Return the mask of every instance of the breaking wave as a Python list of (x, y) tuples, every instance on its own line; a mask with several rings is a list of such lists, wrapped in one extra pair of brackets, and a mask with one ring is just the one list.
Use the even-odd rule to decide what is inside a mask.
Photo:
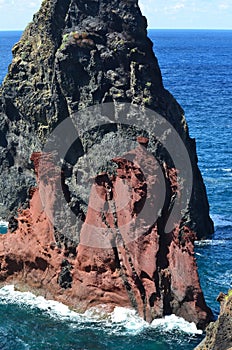
[(0, 304), (14, 304), (31, 309), (38, 309), (52, 318), (57, 318), (62, 321), (68, 321), (70, 326), (79, 328), (82, 323), (84, 327), (92, 326), (97, 323), (107, 328), (111, 328), (111, 333), (137, 334), (147, 329), (155, 329), (164, 332), (178, 331), (194, 335), (195, 334), (202, 334), (202, 331), (197, 329), (195, 323), (190, 323), (181, 318), (174, 315), (167, 316), (162, 319), (156, 319), (150, 324), (137, 315), (135, 310), (121, 307), (116, 307), (112, 313), (107, 313), (107, 308), (103, 305), (97, 308), (93, 308), (83, 313), (78, 313), (69, 309), (67, 306), (59, 302), (51, 300), (46, 300), (44, 297), (35, 295), (30, 292), (21, 292), (16, 290), (13, 284), (0, 288)]

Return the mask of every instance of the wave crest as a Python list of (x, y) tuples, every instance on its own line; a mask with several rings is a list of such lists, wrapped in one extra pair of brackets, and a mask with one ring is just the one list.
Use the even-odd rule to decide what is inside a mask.
[(156, 319), (150, 324), (137, 315), (135, 310), (121, 307), (116, 307), (112, 313), (107, 312), (107, 307), (103, 305), (88, 310), (84, 313), (78, 313), (69, 309), (67, 306), (59, 302), (51, 300), (46, 300), (44, 297), (36, 296), (30, 292), (22, 292), (15, 290), (14, 285), (10, 285), (0, 288), (0, 304), (18, 304), (19, 306), (28, 307), (34, 309), (40, 309), (52, 318), (58, 318), (62, 321), (69, 321), (71, 327), (78, 327), (82, 324), (93, 326), (93, 323), (99, 323), (104, 327), (110, 328), (113, 333), (121, 332), (120, 334), (126, 333), (137, 334), (147, 329), (151, 330), (154, 329), (160, 330), (163, 332), (169, 332), (175, 330), (190, 334), (202, 334), (202, 331), (198, 330), (194, 323), (190, 323), (181, 318), (174, 315), (167, 316), (162, 319)]

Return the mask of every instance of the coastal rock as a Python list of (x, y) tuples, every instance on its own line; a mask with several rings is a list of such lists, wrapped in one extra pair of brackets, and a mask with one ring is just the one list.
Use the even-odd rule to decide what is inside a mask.
[[(159, 188), (160, 182), (149, 183), (136, 164), (122, 158), (113, 159), (118, 166), (117, 175), (109, 177), (107, 173), (100, 174), (96, 177), (91, 190), (89, 206), (85, 221), (80, 232), (80, 242), (76, 249), (64, 242), (58, 242), (57, 233), (46, 214), (53, 210), (56, 200), (52, 195), (53, 189), (57, 184), (58, 177), (54, 174), (48, 177), (37, 169), (41, 156), (47, 168), (52, 168), (52, 156), (35, 153), (32, 157), (36, 170), (38, 187), (31, 191), (30, 207), (21, 211), (18, 216), (18, 228), (14, 233), (5, 235), (0, 241), (0, 281), (15, 284), (17, 288), (25, 290), (25, 286), (31, 290), (46, 297), (55, 299), (71, 306), (79, 311), (83, 311), (91, 307), (103, 304), (107, 304), (109, 310), (116, 306), (133, 307), (147, 321), (173, 313), (191, 322), (195, 322), (199, 328), (204, 328), (212, 318), (212, 313), (206, 305), (200, 286), (194, 254), (194, 244), (195, 234), (185, 226), (181, 234), (179, 226), (169, 234), (163, 234), (159, 231), (162, 224), (159, 220), (147, 231), (147, 225), (146, 218), (139, 218), (142, 209), (144, 199), (147, 195), (146, 187), (153, 186)], [(139, 146), (129, 154), (135, 158), (143, 159), (145, 150), (143, 146)], [(110, 242), (110, 248), (98, 248), (102, 233), (98, 236), (98, 229), (105, 230), (104, 243)], [(100, 194), (99, 208), (92, 209), (91, 200), (95, 203), (96, 193)], [(45, 213), (41, 198), (41, 193), (45, 193), (47, 197), (46, 203), (48, 207)], [(151, 197), (147, 200), (150, 210), (154, 210), (155, 198)], [(128, 205), (120, 209), (122, 196), (128, 200)], [(137, 238), (131, 240), (131, 236), (137, 233)], [(139, 231), (147, 233), (142, 235)]]
[(217, 299), (220, 303), (220, 313), (216, 322), (210, 323), (206, 329), (206, 336), (204, 340), (194, 350), (208, 350), (206, 349), (215, 350), (228, 350), (232, 349), (232, 290), (227, 295), (220, 293)]
[[(8, 234), (0, 238), (0, 279), (2, 283), (13, 283), (19, 288), (32, 290), (49, 298), (53, 298), (82, 311), (92, 306), (106, 304), (111, 308), (117, 305), (134, 307), (147, 321), (173, 313), (195, 323), (202, 329), (212, 318), (212, 313), (206, 305), (200, 286), (194, 254), (194, 239), (210, 236), (213, 230), (205, 188), (197, 163), (195, 141), (190, 138), (183, 110), (172, 96), (163, 86), (160, 70), (146, 31), (147, 24), (139, 9), (137, 1), (107, 0), (90, 1), (78, 0), (46, 0), (25, 31), (20, 41), (13, 49), (13, 60), (1, 89), (0, 114), (1, 151), (0, 162), (1, 181), (0, 186), (1, 205), (0, 216), (5, 217), (10, 216), (10, 225)], [(182, 219), (168, 234), (164, 229), (176, 198), (181, 197), (178, 183), (179, 169), (175, 168), (170, 153), (146, 129), (145, 117), (142, 121), (145, 130), (129, 125), (129, 117), (123, 125), (115, 124), (115, 116), (108, 112), (109, 123), (100, 127), (93, 127), (80, 134), (70, 146), (64, 156), (46, 148), (49, 137), (68, 118), (77, 126), (84, 125), (89, 119), (87, 107), (108, 105), (112, 103), (115, 114), (123, 114), (119, 103), (139, 106), (142, 112), (147, 108), (160, 114), (178, 133), (189, 154), (193, 176), (193, 190), (190, 202), (182, 211)], [(71, 136), (62, 131), (57, 138), (65, 143), (70, 142)], [(123, 152), (108, 159), (107, 155), (116, 149), (118, 144)], [(88, 177), (89, 191), (84, 179)], [(163, 134), (167, 138), (169, 128)], [(173, 144), (173, 152), (178, 145)], [(187, 180), (181, 178), (183, 185)]]

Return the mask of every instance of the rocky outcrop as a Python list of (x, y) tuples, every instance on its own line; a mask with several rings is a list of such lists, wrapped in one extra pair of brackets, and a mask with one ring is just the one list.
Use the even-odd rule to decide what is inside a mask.
[[(195, 141), (189, 137), (183, 111), (169, 92), (164, 89), (159, 67), (146, 31), (146, 19), (142, 16), (136, 0), (127, 2), (116, 0), (110, 2), (102, 0), (86, 2), (85, 0), (77, 1), (48, 0), (43, 2), (40, 11), (34, 16), (33, 21), (26, 29), (20, 41), (13, 49), (13, 60), (1, 89), (0, 110), (0, 127), (1, 143), (0, 170), (1, 174), (0, 193), (0, 217), (5, 218), (15, 212), (17, 208), (26, 206), (30, 188), (35, 184), (35, 180), (30, 159), (32, 152), (42, 148), (52, 130), (64, 119), (89, 106), (107, 102), (126, 102), (147, 107), (159, 113), (169, 121), (179, 133), (191, 157), (194, 183), (191, 203), (185, 213), (185, 223), (197, 233), (198, 238), (205, 237), (213, 233), (213, 224), (209, 217), (209, 208), (204, 184), (197, 165)], [(86, 134), (85, 140), (81, 140), (82, 144), (77, 151), (77, 158), (88, 152), (91, 147)], [(151, 151), (160, 159), (156, 151), (158, 145), (150, 143)], [(100, 133), (102, 140), (113, 130), (105, 130)], [(140, 133), (133, 131), (130, 136), (135, 139)], [(100, 143), (99, 135), (96, 135), (95, 143)]]
[(194, 348), (197, 350), (228, 350), (232, 349), (232, 290), (227, 295), (220, 293), (217, 299), (220, 303), (220, 313), (216, 322), (210, 323), (206, 330), (206, 336), (204, 340), (200, 343), (198, 347)]
[[(198, 328), (204, 328), (212, 318), (211, 311), (206, 306), (199, 282), (194, 254), (194, 244), (195, 234), (185, 226), (181, 234), (179, 226), (169, 234), (161, 234), (159, 221), (147, 230), (146, 218), (139, 216), (150, 185), (159, 188), (160, 182), (148, 183), (137, 165), (138, 159), (144, 159), (145, 149), (140, 143), (137, 148), (131, 151), (130, 155), (134, 163), (124, 158), (117, 158), (113, 161), (118, 165), (117, 174), (110, 177), (107, 173), (99, 174), (92, 185), (88, 211), (80, 233), (80, 241), (77, 247), (70, 245), (70, 241), (62, 241), (46, 214), (54, 209), (56, 199), (52, 194), (59, 178), (56, 174), (44, 174), (43, 170), (52, 168), (52, 156), (35, 153), (32, 157), (36, 168), (38, 187), (31, 191), (30, 208), (22, 210), (17, 217), (18, 227), (16, 231), (1, 238), (0, 243), (0, 280), (9, 283), (14, 283), (17, 288), (28, 288), (38, 293), (63, 302), (81, 311), (100, 304), (106, 304), (111, 309), (115, 306), (133, 307), (147, 321), (173, 313), (197, 324)], [(154, 210), (155, 197), (147, 200), (150, 210)], [(42, 156), (44, 167), (41, 172), (37, 168)], [(96, 204), (96, 192), (99, 196), (98, 209), (90, 203)], [(46, 201), (41, 202), (41, 192), (48, 196)], [(122, 197), (128, 205), (122, 206)], [(46, 211), (43, 202), (47, 206)], [(105, 242), (101, 242), (103, 236)]]
[[(10, 216), (9, 233), (0, 239), (0, 280), (4, 283), (14, 283), (20, 288), (28, 288), (82, 310), (100, 304), (132, 306), (147, 320), (173, 313), (195, 322), (199, 328), (204, 328), (213, 315), (206, 306), (199, 282), (193, 247), (194, 240), (212, 234), (213, 230), (205, 188), (197, 163), (195, 141), (189, 137), (188, 130), (183, 111), (170, 93), (164, 89), (158, 64), (146, 31), (146, 21), (139, 9), (137, 1), (107, 0), (86, 1), (82, 0), (47, 0), (26, 29), (20, 41), (13, 49), (13, 60), (1, 89), (0, 117), (1, 149), (0, 167), (1, 175), (0, 191), (1, 217)], [(171, 154), (178, 155), (178, 141), (168, 151), (156, 136), (149, 132), (148, 124), (155, 124), (158, 120), (146, 119), (146, 108), (160, 114), (170, 127), (163, 131), (162, 141), (166, 141), (173, 126), (189, 155), (193, 181), (193, 190), (191, 199), (181, 211), (182, 217), (167, 233), (165, 227), (176, 200), (181, 197), (181, 192), (187, 181), (175, 167)], [(109, 122), (96, 125), (92, 117), (100, 121), (102, 114), (90, 114), (87, 108), (96, 105), (105, 110)], [(77, 137), (58, 127), (69, 119), (81, 131)], [(131, 123), (131, 113), (125, 113), (125, 102), (130, 106), (139, 106), (141, 114), (135, 112), (133, 117), (143, 127)], [(62, 143), (67, 152), (59, 152), (58, 143)], [(123, 114), (125, 123), (117, 122), (118, 116)]]

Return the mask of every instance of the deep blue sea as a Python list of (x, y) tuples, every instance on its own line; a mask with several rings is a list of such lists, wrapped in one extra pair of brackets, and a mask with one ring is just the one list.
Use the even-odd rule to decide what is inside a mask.
[[(232, 31), (172, 30), (150, 30), (149, 35), (154, 44), (154, 49), (160, 65), (165, 87), (173, 94), (184, 109), (189, 126), (191, 136), (196, 138), (199, 163), (207, 189), (211, 210), (211, 215), (215, 223), (215, 233), (213, 239), (196, 243), (196, 254), (201, 282), (206, 299), (216, 316), (219, 311), (219, 306), (215, 299), (220, 291), (226, 292), (232, 285), (232, 134)], [(182, 320), (172, 316), (164, 320), (148, 325), (136, 316), (133, 312), (123, 309), (116, 309), (113, 314), (103, 317), (104, 311), (80, 315), (70, 311), (63, 305), (35, 297), (29, 293), (19, 293), (10, 286), (0, 290), (0, 350), (40, 349), (47, 350), (159, 350), (175, 349), (191, 350), (202, 340), (202, 335), (198, 334), (194, 325), (187, 324)], [(11, 47), (20, 38), (21, 32), (0, 32), (0, 83), (7, 72), (7, 67), (11, 60)], [(0, 230), (5, 231), (3, 225)]]

